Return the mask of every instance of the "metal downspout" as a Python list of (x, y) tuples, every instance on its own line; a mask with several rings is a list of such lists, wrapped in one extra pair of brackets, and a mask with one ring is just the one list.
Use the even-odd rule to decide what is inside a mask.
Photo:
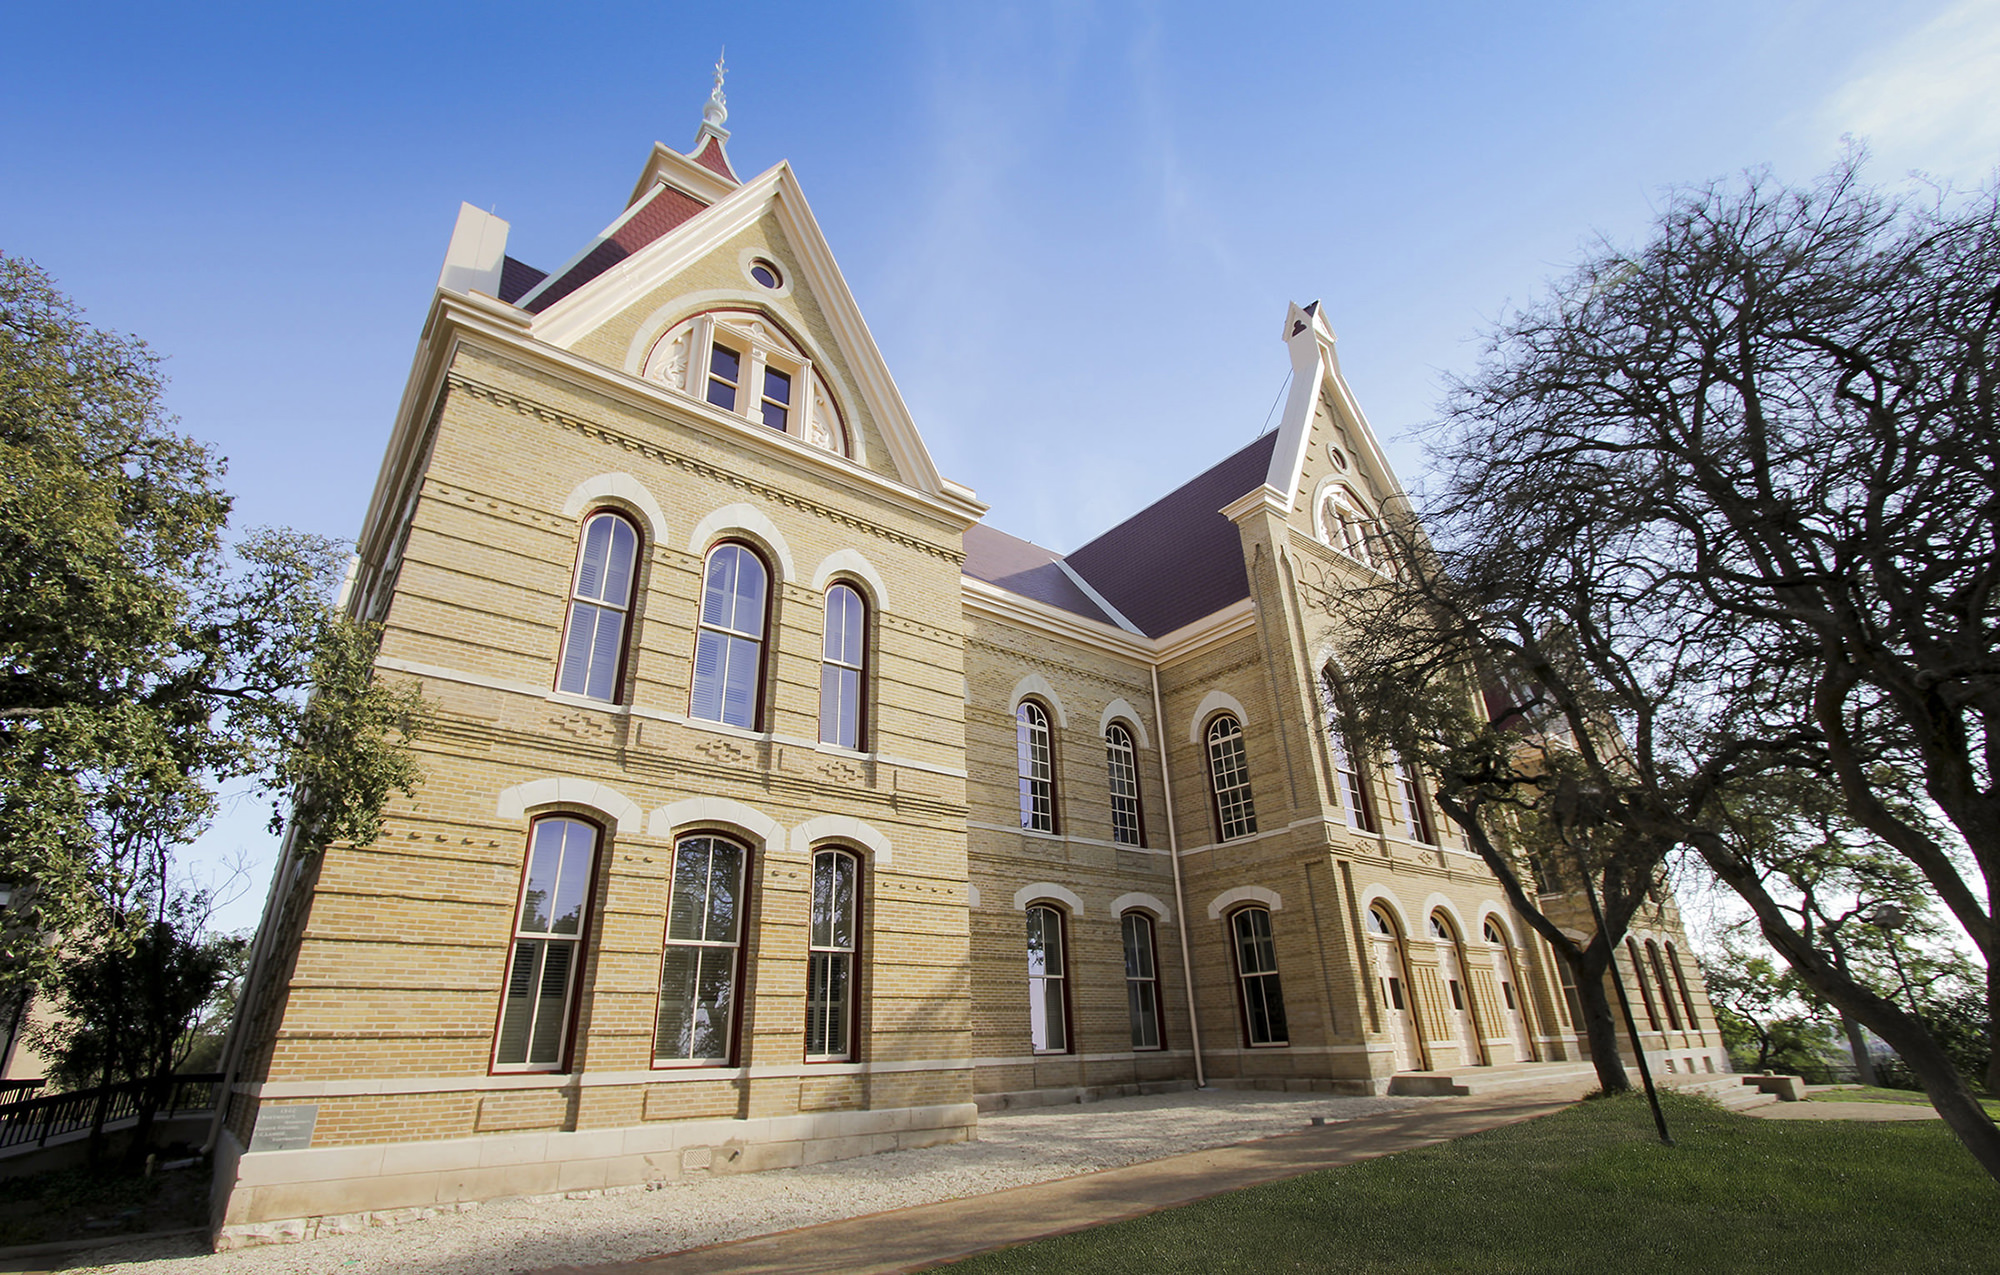
[(1156, 664), (1149, 666), (1158, 752), (1160, 760), (1169, 854), (1178, 918), (1177, 931), (1181, 957), (1197, 1088), (1206, 1088), (1205, 1071), (1193, 976), (1189, 935), (1189, 920), (1183, 886), (1167, 748), (1167, 724), (1164, 718)]

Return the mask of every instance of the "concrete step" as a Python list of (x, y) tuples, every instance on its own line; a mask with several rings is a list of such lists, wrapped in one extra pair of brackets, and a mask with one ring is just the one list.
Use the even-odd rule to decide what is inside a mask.
[(1735, 1074), (1691, 1077), (1655, 1077), (1664, 1086), (1679, 1092), (1707, 1097), (1729, 1110), (1743, 1110), (1776, 1103), (1779, 1098), (1754, 1086), (1748, 1077)]
[(1486, 1067), (1469, 1067), (1446, 1072), (1401, 1072), (1391, 1078), (1388, 1092), (1393, 1095), (1424, 1096), (1485, 1095), (1508, 1092), (1545, 1089), (1582, 1094), (1597, 1086), (1595, 1069), (1587, 1062), (1553, 1062)]

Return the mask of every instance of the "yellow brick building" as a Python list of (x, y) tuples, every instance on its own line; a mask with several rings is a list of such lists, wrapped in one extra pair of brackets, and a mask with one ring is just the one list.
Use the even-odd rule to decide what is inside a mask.
[[(592, 1190), (849, 1156), (972, 1137), (980, 1109), (1208, 1083), (1374, 1093), (1475, 1067), (1576, 1063), (1580, 1041), (1553, 961), (1434, 810), (1418, 777), (1348, 748), (1328, 724), (1325, 671), (1344, 594), (1372, 573), (1365, 524), (1398, 485), (1343, 378), (1318, 307), (1291, 308), (1282, 333), (1295, 373), (1281, 426), (1076, 552), (1062, 556), (983, 525), (984, 506), (933, 464), (787, 164), (743, 182), (728, 164), (719, 88), (691, 152), (655, 145), (625, 211), (571, 261), (546, 274), (506, 256), (506, 222), (462, 209), (366, 520), (346, 605), (385, 626), (380, 671), (417, 682), (437, 712), (418, 747), (427, 782), (392, 808), (376, 843), (281, 860), (254, 958), (218, 1154), (217, 1222), (223, 1244), (312, 1233), (487, 1198)], [(1631, 946), (1658, 1064), (1725, 1066), (1706, 999), (1669, 906)]]

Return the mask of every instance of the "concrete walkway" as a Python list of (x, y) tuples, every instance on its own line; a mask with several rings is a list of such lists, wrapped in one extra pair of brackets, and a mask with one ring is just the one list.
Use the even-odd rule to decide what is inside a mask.
[(1927, 1105), (1879, 1101), (1802, 1101), (1777, 1104), (1749, 1109), (1742, 1113), (1764, 1119), (1797, 1120), (1839, 1120), (1873, 1122), (1939, 1120), (1940, 1116), (1935, 1109)]
[(1019, 1243), (1134, 1217), (1247, 1187), (1408, 1150), (1552, 1114), (1575, 1101), (1569, 1094), (1542, 1093), (1436, 1100), (1415, 1108), (1048, 1182), (609, 1265), (551, 1267), (538, 1275), (809, 1275), (816, 1273), (863, 1275), (913, 1271)]

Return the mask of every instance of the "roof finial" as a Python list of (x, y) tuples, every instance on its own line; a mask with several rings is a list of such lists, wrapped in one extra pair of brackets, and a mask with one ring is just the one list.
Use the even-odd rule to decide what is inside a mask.
[(703, 111), (703, 124), (725, 137), (727, 133), (722, 129), (728, 115), (723, 86), (726, 68), (724, 56), (726, 52), (726, 46), (720, 53), (714, 66), (713, 89)]

